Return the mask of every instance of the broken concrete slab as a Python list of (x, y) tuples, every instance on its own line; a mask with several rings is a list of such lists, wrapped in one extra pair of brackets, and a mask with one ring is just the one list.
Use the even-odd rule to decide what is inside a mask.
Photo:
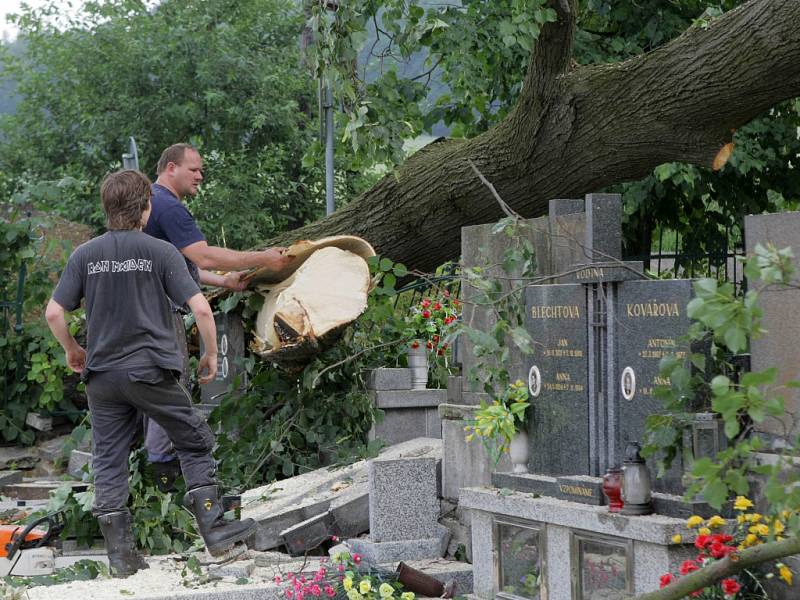
[(365, 538), (350, 539), (345, 543), (350, 547), (352, 552), (361, 554), (363, 560), (372, 565), (377, 565), (391, 562), (441, 558), (445, 555), (450, 537), (450, 530), (438, 524), (432, 532), (433, 537), (420, 539), (384, 542), (378, 542)]
[(36, 448), (28, 447), (19, 447), (14, 446), (10, 447), (0, 447), (0, 470), (27, 470), (31, 469), (41, 460), (38, 452)]
[(237, 560), (227, 564), (213, 565), (208, 568), (208, 574), (214, 577), (229, 577), (237, 579), (251, 577), (255, 571), (256, 565), (253, 559)]
[(455, 598), (473, 592), (473, 574), (472, 565), (464, 562), (442, 559), (426, 559), (424, 560), (418, 560), (402, 561), (412, 568), (421, 571), (430, 576), (445, 584), (451, 581), (455, 582), (454, 595)]
[(16, 470), (8, 470), (6, 471), (0, 471), (0, 488), (5, 485), (10, 484), (22, 482), (23, 478), (22, 471)]
[(91, 453), (78, 450), (71, 450), (67, 471), (70, 476), (80, 479), (82, 479), (84, 472), (84, 466), (91, 468), (92, 457)]
[[(291, 526), (326, 512), (330, 509), (344, 535), (358, 535), (368, 529), (368, 512), (363, 509), (369, 493), (366, 461), (360, 461), (341, 468), (326, 467), (247, 491), (242, 494), (242, 518), (253, 518), (258, 525), (254, 548), (259, 551), (268, 550), (278, 547), (283, 543), (280, 533)], [(384, 449), (380, 457), (418, 456), (434, 452), (441, 456), (441, 440), (424, 438), (419, 438)]]
[(281, 532), (280, 535), (290, 555), (295, 556), (302, 555), (319, 546), (333, 536), (339, 535), (332, 513), (328, 511), (292, 526)]
[(26, 416), (25, 424), (30, 427), (39, 431), (50, 431), (53, 427), (53, 417), (48, 416), (33, 412), (29, 412)]
[(37, 447), (40, 457), (45, 461), (54, 462), (66, 462), (67, 458), (64, 455), (64, 448), (66, 443), (69, 438), (69, 435), (62, 435), (40, 443)]
[(427, 407), (431, 407), (435, 408), (442, 404), (447, 402), (447, 389), (425, 389), (423, 390), (389, 390), (369, 392), (373, 399), (375, 405), (381, 409), (414, 408)]
[(66, 481), (44, 480), (24, 481), (22, 482), (4, 486), (4, 494), (10, 497), (20, 500), (45, 500), (49, 499), (50, 492), (55, 490), (62, 486), (66, 485), (72, 487), (74, 491), (85, 491), (89, 485), (82, 482)]

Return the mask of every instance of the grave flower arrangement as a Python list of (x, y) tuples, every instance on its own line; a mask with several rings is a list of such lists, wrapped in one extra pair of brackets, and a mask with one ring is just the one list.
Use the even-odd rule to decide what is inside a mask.
[(434, 352), (439, 356), (444, 355), (449, 346), (448, 339), (451, 333), (455, 331), (460, 311), (460, 303), (448, 290), (444, 290), (441, 294), (435, 297), (425, 297), (418, 303), (412, 306), (405, 319), (404, 338), (408, 340), (411, 348), (417, 348), (423, 345), (429, 352)]
[[(692, 516), (687, 521), (687, 528), (695, 535), (694, 546), (698, 551), (696, 558), (686, 560), (679, 566), (679, 575), (684, 576), (715, 562), (729, 556), (734, 560), (738, 551), (762, 544), (771, 539), (780, 540), (785, 529), (784, 522), (789, 515), (783, 515), (784, 519), (770, 518), (755, 512), (748, 512), (754, 504), (744, 496), (738, 496), (733, 506), (738, 513), (735, 524), (731, 529), (725, 519), (716, 515), (706, 520), (698, 516)], [(690, 594), (690, 598), (699, 598), (703, 600), (724, 600), (770, 598), (762, 585), (761, 579), (779, 578), (789, 585), (793, 582), (793, 572), (784, 564), (777, 561), (774, 565), (775, 572), (768, 568), (759, 571), (745, 570), (733, 577), (725, 578), (719, 582)], [(671, 573), (666, 573), (660, 577), (660, 588), (666, 587), (677, 579), (678, 575)], [(673, 543), (681, 543), (683, 536), (677, 535), (672, 538)]]
[(530, 404), (528, 400), (529, 393), (526, 383), (521, 380), (517, 380), (504, 388), (491, 402), (481, 401), (480, 408), (476, 411), (474, 420), (465, 427), (466, 441), (470, 443), (476, 434), (485, 442), (495, 442), (487, 445), (487, 450), (497, 463), (503, 452), (508, 452), (513, 438), (524, 427), (525, 419), (525, 413)]
[(313, 574), (289, 573), (284, 577), (276, 576), (275, 583), (284, 584), (284, 595), (287, 600), (311, 600), (316, 598), (340, 600), (415, 600), (415, 594), (411, 592), (402, 592), (402, 584), (397, 582), (397, 573), (380, 571), (361, 567), (362, 559), (358, 553), (340, 552), (333, 557), (330, 563), (322, 561), (319, 567)]

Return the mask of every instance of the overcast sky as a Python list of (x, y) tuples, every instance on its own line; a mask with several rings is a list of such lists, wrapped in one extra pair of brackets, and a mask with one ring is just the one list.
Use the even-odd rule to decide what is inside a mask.
[[(0, 0), (0, 36), (3, 39), (14, 39), (16, 36), (16, 28), (15, 28), (6, 22), (6, 14), (18, 12), (22, 0)], [(39, 6), (43, 4), (45, 0), (27, 0), (27, 4), (34, 6)]]

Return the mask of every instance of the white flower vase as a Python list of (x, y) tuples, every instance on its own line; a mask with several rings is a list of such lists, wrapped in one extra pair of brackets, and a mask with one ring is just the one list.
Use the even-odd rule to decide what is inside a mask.
[(517, 432), (510, 442), (509, 447), (509, 453), (514, 473), (528, 473), (528, 466), (527, 466), (529, 454), (528, 437), (526, 432), (521, 430)]
[(428, 378), (428, 363), (426, 347), (422, 344), (419, 344), (417, 348), (409, 347), (408, 352), (408, 366), (411, 371), (411, 390), (422, 390), (426, 389)]

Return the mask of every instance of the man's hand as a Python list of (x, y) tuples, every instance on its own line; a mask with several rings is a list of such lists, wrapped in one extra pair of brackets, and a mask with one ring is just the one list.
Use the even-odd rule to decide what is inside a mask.
[(225, 274), (221, 283), (220, 286), (235, 291), (243, 291), (247, 286), (247, 280), (243, 278), (250, 272), (247, 271), (238, 271)]
[(198, 366), (198, 380), (200, 384), (207, 384), (214, 380), (217, 372), (217, 354), (211, 354), (205, 353), (200, 358)]
[(79, 345), (75, 344), (75, 347), (66, 350), (66, 359), (68, 367), (73, 371), (80, 374), (85, 368), (86, 360), (86, 350)]
[(284, 254), (285, 248), (281, 247), (273, 247), (261, 252), (262, 257), (261, 266), (275, 272), (279, 271), (287, 267), (294, 259), (294, 257)]

